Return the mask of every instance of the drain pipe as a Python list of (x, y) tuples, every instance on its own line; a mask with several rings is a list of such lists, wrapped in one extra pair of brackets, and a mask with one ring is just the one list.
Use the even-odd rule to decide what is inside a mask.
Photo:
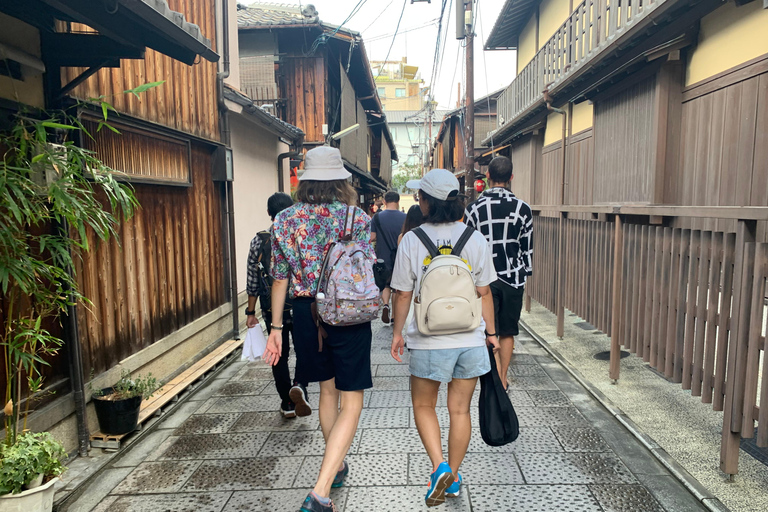
[[(563, 239), (565, 213), (561, 211), (559, 215), (558, 248), (558, 270), (556, 300), (557, 320), (557, 336), (562, 340), (564, 335), (564, 285), (565, 259), (563, 253), (564, 246)], [(567, 147), (567, 113), (563, 110), (552, 106), (552, 100), (548, 90), (544, 90), (544, 96), (548, 111), (557, 113), (562, 116), (562, 155), (561, 178), (561, 205), (565, 206), (565, 191)]]
[[(230, 296), (232, 309), (233, 335), (234, 339), (239, 339), (239, 324), (236, 265), (236, 253), (233, 187), (233, 180), (227, 180), (225, 185), (226, 207), (226, 218), (228, 227), (229, 275)], [(219, 72), (217, 76), (218, 103), (220, 118), (220, 131), (221, 139), (227, 148), (231, 148), (231, 136), (228, 112), (224, 99), (224, 80), (230, 76), (230, 60), (229, 23), (228, 0), (222, 0), (222, 37), (223, 59), (223, 71)]]
[(278, 189), (280, 193), (285, 191), (283, 176), (283, 163), (285, 158), (299, 158), (303, 159), (303, 152), (302, 150), (304, 137), (303, 135), (297, 140), (296, 140), (292, 146), (295, 149), (291, 151), (279, 154), (277, 160), (277, 167)]
[[(77, 306), (72, 294), (72, 290), (68, 288), (64, 291), (70, 299), (64, 319), (65, 327), (65, 336), (68, 358), (70, 377), (70, 381), (75, 407), (78, 444), (78, 456), (83, 457), (88, 457), (90, 438), (87, 422), (86, 401), (84, 389), (84, 379), (82, 352), (77, 319)], [(66, 221), (56, 222), (56, 228), (60, 236), (67, 237), (69, 233), (69, 228)], [(66, 270), (67, 274), (74, 279), (76, 275), (70, 265)]]

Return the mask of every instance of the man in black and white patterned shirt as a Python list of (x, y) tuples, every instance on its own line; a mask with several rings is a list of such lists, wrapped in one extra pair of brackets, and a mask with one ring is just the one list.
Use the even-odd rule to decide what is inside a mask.
[(477, 200), (469, 205), (465, 212), (465, 223), (481, 232), (489, 243), (493, 252), (493, 262), (499, 279), (490, 285), (495, 305), (496, 330), (500, 343), (498, 362), (500, 377), (506, 389), (507, 373), (514, 348), (514, 336), (519, 334), (518, 324), (522, 307), (524, 288), (526, 279), (532, 272), (532, 212), (529, 205), (515, 196), (508, 188), (512, 178), (513, 165), (509, 158), (499, 156), (492, 160), (486, 173), (489, 187)]

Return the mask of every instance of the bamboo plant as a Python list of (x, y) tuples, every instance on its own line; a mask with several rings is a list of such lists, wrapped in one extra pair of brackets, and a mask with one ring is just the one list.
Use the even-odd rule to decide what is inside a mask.
[[(87, 233), (90, 229), (102, 243), (117, 235), (121, 219), (130, 217), (138, 205), (131, 186), (120, 178), (119, 173), (105, 165), (94, 152), (78, 146), (74, 140), (75, 136), (92, 137), (76, 116), (67, 110), (40, 115), (16, 114), (10, 130), (0, 134), (0, 286), (0, 344), (3, 348), (5, 445), (13, 446), (25, 432), (31, 399), (43, 389), (43, 368), (64, 342), (45, 328), (46, 318), (56, 321), (69, 306), (78, 302), (88, 304), (88, 299), (81, 294), (72, 271), (75, 259), (90, 248)], [(118, 131), (107, 120), (112, 107), (102, 98), (96, 98), (96, 105), (101, 107), (103, 118), (97, 127)], [(163, 82), (142, 85), (126, 92), (137, 95)]]

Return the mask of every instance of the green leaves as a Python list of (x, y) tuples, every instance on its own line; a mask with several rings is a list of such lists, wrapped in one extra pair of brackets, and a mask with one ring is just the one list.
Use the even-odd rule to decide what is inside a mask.
[(144, 84), (132, 89), (125, 90), (124, 93), (130, 93), (136, 96), (136, 98), (140, 98), (139, 94), (159, 86), (166, 82), (164, 81), (159, 81), (157, 82), (153, 82)]
[(63, 445), (47, 432), (41, 433), (26, 433), (19, 435), (15, 444), (8, 446), (0, 443), (0, 494), (17, 494), (23, 491), (25, 487), (29, 483), (41, 473), (48, 479), (60, 475), (66, 468), (62, 465), (67, 455)]
[[(42, 119), (34, 119), (21, 112), (10, 130), (0, 134), (0, 146), (4, 150), (0, 163), (0, 291), (3, 295), (3, 310), (0, 316), (0, 342), (5, 380), (4, 401), (21, 396), (19, 382), (25, 383), (30, 395), (43, 389), (44, 381), (41, 370), (61, 347), (62, 341), (45, 329), (44, 318), (55, 318), (74, 302), (87, 302), (80, 293), (72, 272), (75, 259), (89, 249), (93, 239), (106, 241), (117, 235), (120, 219), (130, 217), (138, 205), (131, 186), (113, 179), (114, 171), (102, 163), (95, 153), (80, 147), (67, 138), (73, 130), (91, 136), (77, 118), (64, 112), (55, 112)], [(6, 447), (13, 446), (26, 436), (20, 434), (19, 408), (17, 404), (12, 415), (5, 418)], [(0, 493), (20, 489), (19, 471), (9, 470), (12, 474), (0, 474)], [(102, 106), (102, 114), (113, 109), (107, 104)], [(7, 460), (3, 457), (0, 465), (5, 472)], [(116, 131), (104, 121), (103, 126)]]

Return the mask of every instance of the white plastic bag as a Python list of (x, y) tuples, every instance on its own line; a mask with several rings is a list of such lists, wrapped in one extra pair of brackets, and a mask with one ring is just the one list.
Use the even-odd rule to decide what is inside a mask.
[(241, 360), (251, 362), (259, 360), (266, 350), (267, 341), (263, 331), (260, 325), (256, 325), (256, 326), (247, 330), (246, 337), (243, 346)]

